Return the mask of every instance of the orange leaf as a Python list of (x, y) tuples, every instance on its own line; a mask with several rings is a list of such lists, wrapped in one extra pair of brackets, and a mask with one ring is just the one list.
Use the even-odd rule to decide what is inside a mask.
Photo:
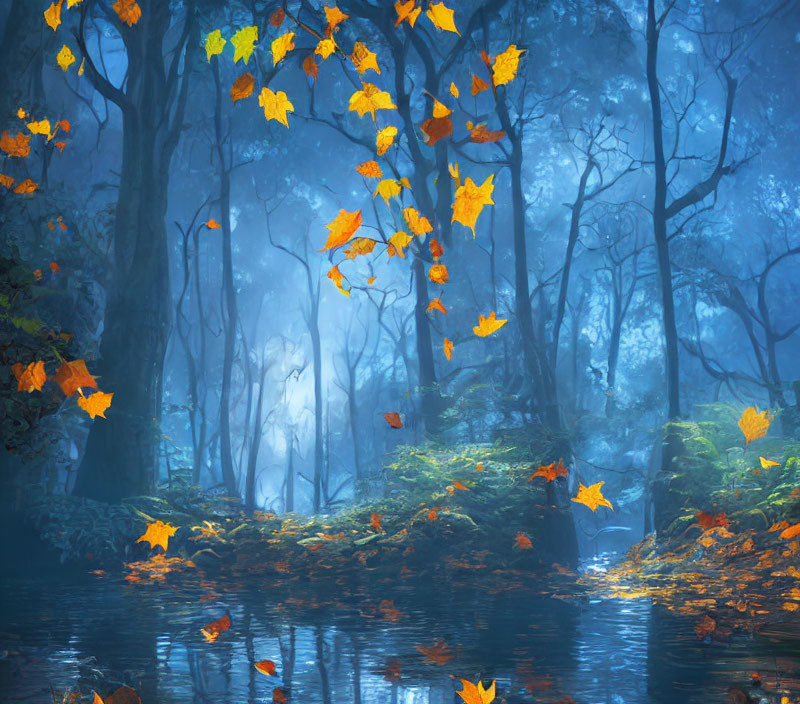
[(437, 508), (433, 508), (428, 511), (428, 516), (427, 516), (429, 521), (433, 521), (438, 520), (438, 511), (442, 509)]
[(447, 314), (447, 310), (442, 303), (440, 297), (431, 300), (428, 305), (426, 311), (429, 313), (435, 310), (442, 312), (443, 314)]
[(30, 153), (30, 143), (31, 135), (18, 132), (15, 137), (11, 137), (7, 131), (4, 131), (1, 139), (0, 137), (0, 150), (11, 156), (26, 158)]
[(82, 396), (77, 401), (78, 406), (82, 409), (94, 420), (97, 416), (105, 418), (104, 412), (110, 407), (114, 393), (105, 393), (101, 391), (97, 391), (88, 397)]
[(429, 243), (430, 252), (434, 261), (438, 261), (444, 254), (443, 248), (437, 239), (432, 238)]
[(462, 690), (457, 692), (465, 704), (491, 704), (495, 698), (496, 686), (495, 680), (492, 682), (488, 690), (484, 689), (481, 681), (478, 681), (477, 686), (466, 680), (461, 679), (462, 686)]
[(432, 226), (426, 217), (421, 216), (419, 212), (414, 207), (408, 207), (403, 209), (403, 215), (410, 229), (414, 235), (420, 236), (432, 231), (433, 227)]
[(471, 141), (475, 143), (486, 143), (499, 141), (505, 137), (505, 131), (491, 131), (486, 128), (485, 124), (481, 124), (472, 128), (470, 132)]
[(405, 2), (398, 0), (393, 4), (398, 16), (395, 23), (395, 26), (399, 26), (404, 20), (413, 28), (422, 8), (417, 6), (415, 9), (416, 0), (408, 0)]
[(524, 533), (518, 530), (515, 540), (515, 547), (522, 550), (527, 549), (532, 549), (532, 543), (529, 537)]
[(314, 54), (308, 54), (302, 63), (302, 68), (306, 75), (310, 77), (315, 81), (317, 78), (319, 70), (319, 67), (314, 58)]
[(39, 185), (30, 179), (26, 179), (21, 182), (13, 189), (14, 193), (21, 194), (29, 194), (35, 192)]
[(207, 228), (210, 229), (218, 229), (222, 226), (221, 225), (220, 223), (213, 219), (209, 219), (208, 221), (204, 223)]
[(17, 390), (30, 393), (41, 389), (47, 378), (44, 365), (44, 361), (31, 362), (24, 369), (21, 363), (17, 363), (12, 366), (12, 370), (18, 382)]
[(171, 525), (160, 520), (147, 524), (147, 529), (145, 533), (137, 539), (136, 543), (143, 542), (149, 542), (151, 549), (161, 545), (165, 553), (167, 551), (169, 538), (179, 529)]
[(446, 116), (440, 118), (432, 117), (426, 120), (420, 125), (420, 129), (423, 134), (423, 142), (429, 146), (434, 146), (438, 140), (453, 134), (453, 126), (450, 117)]
[(494, 333), (507, 323), (507, 319), (497, 319), (494, 311), (491, 311), (488, 316), (479, 315), (478, 321), (478, 325), (473, 327), (473, 331), (476, 336), (485, 337)]
[(332, 280), (339, 291), (346, 296), (350, 296), (350, 290), (344, 288), (344, 282), (346, 278), (340, 271), (337, 264), (327, 272), (327, 277)]
[(439, 665), (442, 665), (454, 657), (452, 650), (448, 644), (443, 640), (439, 640), (431, 646), (415, 646), (415, 649), (432, 662)]
[(700, 511), (695, 513), (695, 516), (697, 523), (703, 530), (718, 526), (722, 527), (729, 526), (730, 522), (726, 517), (726, 513), (710, 514), (704, 511)]
[(791, 526), (784, 529), (780, 534), (780, 538), (787, 540), (789, 540), (799, 535), (800, 535), (800, 523)]
[(0, 184), (9, 189), (13, 186), (14, 180), (12, 177), (2, 174), (0, 174)]
[(64, 394), (68, 397), (72, 396), (79, 388), (92, 388), (97, 389), (97, 384), (94, 377), (89, 374), (84, 360), (75, 360), (70, 362), (64, 361), (56, 372), (54, 379), (61, 388)]
[(282, 688), (274, 688), (272, 695), (272, 700), (273, 704), (287, 704), (288, 700), (286, 694)]
[[(452, 341), (445, 337), (443, 343), (443, 351), (446, 358), (449, 362), (451, 360), (453, 348), (454, 345)], [(482, 469), (482, 465), (478, 470)], [(479, 465), (482, 463), (478, 463)]]
[(456, 489), (464, 491), (469, 491), (469, 488), (467, 487), (463, 484), (458, 481), (453, 481), (452, 485), (454, 489)]
[(230, 616), (226, 615), (219, 619), (205, 625), (201, 630), (201, 632), (208, 642), (216, 641), (221, 633), (229, 629), (231, 625)]
[(42, 273), (41, 269), (35, 269), (32, 273), (36, 280), (38, 281), (42, 279)]
[(371, 527), (375, 530), (379, 532), (383, 530), (382, 527), (381, 516), (376, 513), (371, 513)]
[(56, 122), (56, 127), (59, 128), (66, 133), (69, 133), (71, 129), (71, 123), (64, 119)]
[(253, 92), (255, 85), (255, 78), (251, 73), (245, 72), (234, 81), (230, 93), (231, 99), (234, 103), (242, 99), (249, 97)]
[(324, 10), (329, 29), (333, 31), (338, 24), (349, 18), (349, 15), (344, 13), (334, 5), (331, 9), (325, 5)]
[(474, 96), (488, 89), (488, 84), (483, 80), (476, 75), (472, 74), (472, 80), (471, 91), (473, 96)]
[(344, 252), (346, 259), (354, 259), (358, 256), (366, 255), (372, 252), (376, 244), (376, 241), (368, 238), (356, 238), (350, 241), (349, 246)]
[(442, 284), (447, 283), (449, 279), (448, 271), (445, 265), (441, 264), (433, 264), (428, 272), (428, 277), (431, 282)]
[(782, 521), (771, 524), (773, 525), (767, 530), (770, 532), (782, 531), (786, 528), (788, 528), (790, 524), (787, 521), (783, 520)]
[(137, 23), (141, 17), (141, 9), (136, 1), (137, 0), (117, 0), (112, 6), (121, 21), (126, 23), (130, 27)]
[(578, 495), (571, 500), (582, 504), (594, 511), (600, 506), (606, 506), (613, 510), (611, 503), (602, 495), (601, 490), (604, 483), (602, 481), (587, 487), (579, 482), (579, 488)]
[(51, 4), (44, 13), (44, 18), (47, 25), (55, 32), (61, 23), (61, 11), (63, 0), (58, 0), (58, 3), (51, 3)]
[(58, 272), (60, 268), (57, 262), (53, 261), (51, 261), (49, 265), (49, 267), (53, 273), (57, 273)]
[(387, 423), (393, 428), (398, 429), (403, 427), (402, 421), (398, 412), (390, 412), (382, 414)]
[(381, 178), (383, 174), (377, 162), (373, 160), (362, 162), (362, 163), (356, 166), (356, 171), (361, 175), (368, 178)]
[(558, 477), (566, 477), (568, 473), (568, 469), (563, 463), (563, 458), (559, 458), (558, 465), (554, 462), (548, 465), (540, 465), (537, 470), (527, 481), (531, 481), (536, 477), (540, 476), (544, 478), (549, 482), (553, 481)]
[(274, 662), (270, 660), (266, 660), (254, 663), (254, 666), (257, 671), (265, 675), (270, 676), (276, 676), (276, 667)]
[(360, 209), (354, 212), (349, 212), (345, 210), (341, 209), (335, 219), (326, 225), (330, 232), (326, 244), (320, 251), (324, 251), (338, 247), (348, 242), (362, 223), (362, 215)]

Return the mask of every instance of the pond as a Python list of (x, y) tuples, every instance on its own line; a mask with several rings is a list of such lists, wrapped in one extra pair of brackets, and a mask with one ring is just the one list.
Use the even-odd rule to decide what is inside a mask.
[[(123, 683), (136, 688), (145, 704), (270, 702), (284, 693), (290, 701), (306, 704), (436, 704), (457, 702), (458, 679), (497, 681), (498, 701), (603, 704), (726, 702), (730, 687), (748, 688), (753, 670), (761, 674), (764, 687), (797, 693), (800, 676), (800, 634), (787, 630), (737, 636), (725, 643), (700, 641), (690, 619), (644, 600), (603, 600), (559, 590), (550, 593), (521, 579), (504, 586), (487, 587), (474, 577), (453, 585), (435, 582), (386, 585), (387, 599), (332, 581), (323, 597), (310, 597), (299, 583), (296, 594), (277, 596), (256, 579), (226, 587), (200, 579), (129, 585), (121, 576), (93, 576), (6, 579), (0, 586), (0, 698), (4, 704), (53, 701), (51, 693), (80, 685), (84, 694), (95, 688), (104, 696)], [(227, 615), (232, 625), (210, 643), (201, 633), (203, 625)], [(272, 677), (256, 672), (253, 662), (274, 660), (278, 676)], [(602, 570), (602, 560), (588, 567)]]

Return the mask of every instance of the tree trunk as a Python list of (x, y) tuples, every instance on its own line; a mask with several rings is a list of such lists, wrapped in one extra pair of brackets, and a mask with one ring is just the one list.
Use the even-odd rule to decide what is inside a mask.
[(253, 427), (252, 442), (248, 456), (248, 461), (245, 482), (245, 508), (249, 511), (254, 510), (256, 505), (255, 496), (255, 491), (257, 464), (261, 441), (262, 431), (262, 412), (263, 400), (266, 377), (268, 366), (263, 359), (261, 369), (259, 384), (259, 390), (256, 403), (255, 416)]
[(288, 459), (284, 483), (285, 498), (284, 501), (284, 512), (289, 513), (294, 511), (294, 435), (291, 429), (287, 432), (289, 444), (288, 451)]
[[(313, 512), (318, 513), (321, 507), (322, 499), (322, 480), (324, 453), (323, 422), (323, 400), (322, 377), (321, 342), (319, 326), (319, 293), (317, 289), (316, 296), (312, 298), (311, 311), (309, 321), (309, 330), (312, 342), (314, 381), (314, 412), (315, 436), (313, 487)], [(313, 295), (314, 289), (310, 269), (307, 268), (309, 292)]]

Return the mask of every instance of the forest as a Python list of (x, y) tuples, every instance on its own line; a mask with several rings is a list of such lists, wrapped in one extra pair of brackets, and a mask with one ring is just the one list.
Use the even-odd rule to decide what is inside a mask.
[(0, 0), (0, 702), (68, 704), (289, 704), (524, 704), (800, 704), (800, 130), (796, 68), (800, 63), (800, 1), (784, 0)]

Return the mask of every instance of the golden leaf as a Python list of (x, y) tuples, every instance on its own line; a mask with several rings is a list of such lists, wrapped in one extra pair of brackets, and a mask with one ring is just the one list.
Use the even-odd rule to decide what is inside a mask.
[(330, 38), (319, 40), (314, 53), (321, 56), (323, 60), (327, 59), (330, 55), (334, 53), (336, 48), (336, 44), (334, 40)]
[(495, 698), (496, 684), (493, 680), (488, 690), (484, 689), (481, 681), (477, 682), (477, 686), (466, 680), (461, 679), (462, 686), (462, 690), (457, 692), (465, 704), (491, 704)]
[(167, 551), (169, 538), (174, 535), (178, 528), (171, 525), (160, 520), (148, 524), (146, 532), (138, 538), (136, 542), (149, 542), (151, 549), (161, 545), (165, 553)]
[(477, 219), (485, 205), (493, 205), (492, 195), (493, 191), (493, 175), (489, 175), (480, 188), (468, 176), (462, 185), (458, 187), (455, 193), (455, 199), (452, 205), (453, 214), (450, 222), (458, 222), (470, 228), (475, 236), (475, 227)]
[(4, 174), (0, 174), (0, 184), (9, 189), (13, 186), (14, 181), (13, 177)]
[(377, 55), (369, 50), (363, 42), (357, 41), (354, 45), (353, 52), (349, 58), (360, 75), (369, 69), (373, 70), (379, 75), (381, 72), (377, 62)]
[(477, 76), (478, 75), (473, 74), (472, 77), (471, 92), (474, 97), (481, 92), (487, 90), (489, 86), (486, 82)]
[(403, 209), (403, 215), (405, 220), (413, 234), (419, 236), (423, 235), (433, 230), (432, 226), (426, 217), (421, 216), (419, 212), (413, 207), (408, 207)]
[(266, 87), (262, 87), (259, 97), (259, 105), (263, 108), (266, 119), (274, 119), (289, 128), (287, 112), (294, 112), (293, 104), (289, 101), (285, 92), (281, 91), (274, 92)]
[(253, 92), (255, 85), (255, 78), (251, 73), (245, 72), (234, 81), (230, 93), (231, 100), (235, 103), (239, 100), (249, 97)]
[(0, 149), (9, 156), (26, 157), (30, 154), (30, 135), (23, 134), (22, 132), (18, 132), (15, 137), (11, 137), (7, 131), (4, 131), (0, 142)]
[(453, 82), (452, 81), (449, 87), (449, 91), (452, 96), (457, 99), (459, 98), (459, 91), (455, 83)]
[(602, 495), (601, 490), (604, 482), (602, 481), (587, 487), (579, 482), (579, 488), (578, 495), (570, 500), (584, 505), (594, 511), (600, 506), (606, 506), (613, 510), (611, 503)]
[(141, 9), (136, 1), (137, 0), (119, 0), (111, 6), (117, 14), (120, 20), (125, 23), (130, 27), (137, 23), (141, 17)]
[(51, 3), (51, 4), (44, 13), (44, 18), (47, 25), (55, 32), (61, 23), (61, 11), (63, 0), (58, 0), (58, 3)]
[(344, 275), (340, 271), (337, 264), (327, 272), (327, 277), (332, 280), (339, 291), (344, 295), (349, 297), (351, 294), (349, 289), (345, 289), (343, 283), (345, 279)]
[(223, 38), (220, 29), (216, 29), (208, 34), (205, 41), (205, 48), (208, 62), (210, 62), (212, 56), (221, 54), (227, 42), (227, 40)]
[(271, 49), (273, 57), (273, 65), (277, 65), (286, 55), (287, 53), (295, 48), (294, 42), (295, 32), (287, 32), (273, 40), (271, 43)]
[(389, 204), (389, 198), (395, 197), (399, 195), (404, 187), (402, 183), (394, 179), (382, 179), (379, 183), (373, 194), (373, 198), (379, 195), (383, 198), (388, 207)]
[(760, 455), (759, 460), (762, 468), (767, 469), (770, 467), (780, 466), (779, 462), (765, 458)]
[(430, 4), (428, 9), (426, 15), (437, 29), (453, 32), (460, 35), (460, 34), (454, 22), (454, 11), (446, 7), (443, 2), (436, 4)]
[(391, 147), (398, 132), (397, 127), (390, 125), (378, 131), (376, 138), (376, 145), (377, 155), (380, 156), (384, 154)]
[(115, 393), (105, 393), (101, 391), (97, 391), (87, 397), (81, 395), (77, 401), (78, 406), (82, 409), (93, 419), (98, 416), (105, 419), (104, 413), (110, 406)]
[(65, 43), (57, 55), (56, 60), (58, 66), (65, 72), (69, 69), (69, 68), (76, 60), (73, 54), (67, 45)]
[(491, 311), (488, 316), (479, 315), (478, 324), (477, 326), (473, 327), (473, 331), (476, 336), (485, 337), (495, 332), (508, 322), (507, 319), (496, 319), (495, 311)]
[(360, 209), (354, 212), (349, 212), (341, 208), (335, 219), (326, 225), (330, 232), (325, 245), (320, 251), (324, 251), (341, 246), (349, 241), (362, 223), (362, 214)]
[(447, 283), (449, 279), (449, 274), (445, 265), (441, 264), (433, 264), (428, 271), (428, 277), (431, 282), (441, 284)]
[(42, 135), (49, 136), (51, 131), (51, 126), (49, 120), (45, 119), (39, 121), (35, 121), (27, 123), (27, 127), (32, 134), (37, 134)]
[(21, 194), (29, 194), (34, 192), (38, 188), (38, 184), (30, 179), (26, 179), (17, 184), (17, 185), (13, 190), (14, 193)]
[(408, 0), (405, 2), (398, 0), (393, 4), (398, 16), (395, 23), (395, 26), (399, 26), (404, 20), (413, 28), (422, 8), (420, 7), (415, 7), (416, 0)]
[(381, 90), (373, 84), (362, 82), (362, 89), (353, 93), (349, 101), (349, 110), (357, 112), (358, 116), (362, 117), (369, 112), (375, 121), (375, 111), (382, 109), (396, 109), (396, 105), (393, 104), (389, 93)]
[(413, 237), (402, 231), (396, 231), (389, 239), (389, 256), (393, 256), (396, 255), (405, 258), (404, 248), (408, 246)]
[(740, 428), (745, 436), (746, 446), (751, 442), (766, 435), (772, 418), (768, 410), (759, 412), (753, 407), (749, 407), (743, 411), (738, 423)]
[(426, 308), (426, 312), (430, 313), (435, 310), (445, 314), (448, 312), (446, 308), (441, 301), (441, 297), (438, 297), (431, 300)]
[(349, 18), (349, 15), (344, 13), (334, 5), (331, 9), (325, 5), (324, 9), (326, 20), (331, 31), (335, 29), (338, 24)]
[(356, 166), (356, 171), (362, 176), (370, 178), (382, 178), (382, 172), (380, 167), (376, 161), (370, 160), (371, 161), (366, 161)]
[(518, 70), (520, 56), (526, 51), (518, 50), (514, 44), (511, 44), (505, 51), (495, 57), (492, 69), (492, 74), (493, 84), (496, 86), (507, 84), (515, 78)]
[(354, 259), (358, 256), (369, 254), (373, 251), (377, 241), (367, 238), (358, 238), (351, 240), (350, 245), (344, 252), (346, 259)]
[(255, 43), (258, 39), (258, 27), (254, 25), (242, 28), (233, 35), (230, 40), (235, 49), (234, 58), (234, 63), (238, 62), (241, 58), (246, 65), (255, 48)]

